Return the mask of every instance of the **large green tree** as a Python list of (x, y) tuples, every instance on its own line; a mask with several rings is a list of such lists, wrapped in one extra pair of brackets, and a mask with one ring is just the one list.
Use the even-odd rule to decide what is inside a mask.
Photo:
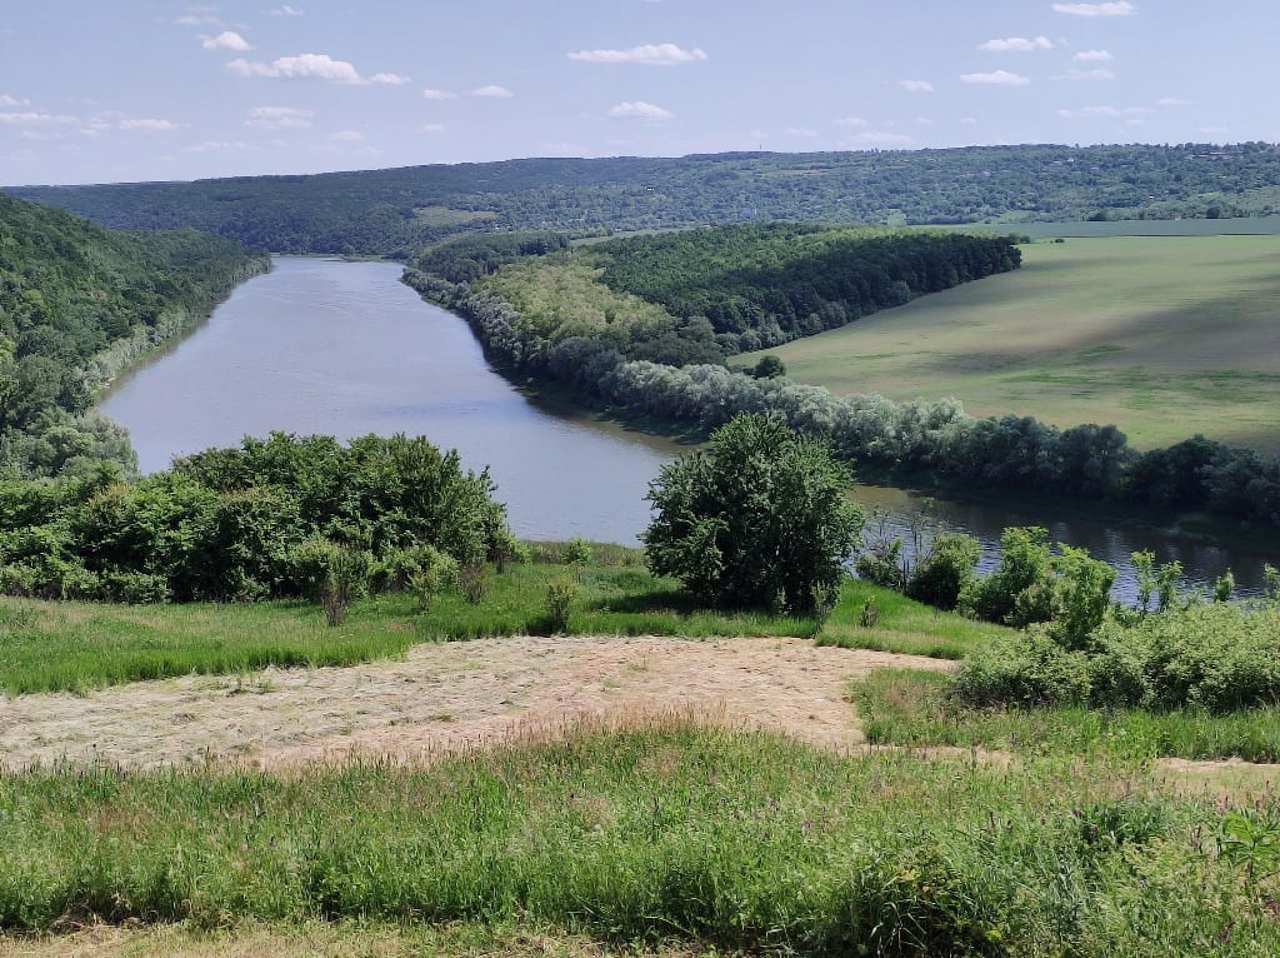
[(674, 576), (699, 599), (733, 607), (781, 606), (795, 612), (811, 609), (817, 590), (837, 587), (860, 536), (865, 517), (848, 495), (852, 476), (823, 443), (797, 435), (778, 418), (751, 414), (736, 418), (713, 434), (710, 452), (698, 452), (666, 466), (649, 489), (656, 515), (644, 536), (650, 568), (657, 574)]

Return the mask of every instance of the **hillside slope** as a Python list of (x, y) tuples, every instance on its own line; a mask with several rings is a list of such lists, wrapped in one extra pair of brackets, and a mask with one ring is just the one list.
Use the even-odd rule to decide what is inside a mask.
[(1201, 145), (1076, 147), (1039, 145), (913, 151), (790, 154), (732, 153), (671, 158), (533, 159), (294, 176), (261, 176), (177, 182), (13, 189), (21, 197), (65, 208), (112, 227), (150, 229), (192, 227), (219, 233), (257, 248), (285, 252), (400, 254), (459, 231), (516, 229), (631, 230), (754, 221), (908, 224), (1135, 217), (1158, 218), (1251, 215), (1280, 211), (1280, 150), (1258, 143), (1227, 147)]
[(265, 257), (252, 254), (233, 241), (193, 231), (131, 234), (107, 230), (64, 212), (0, 195), (0, 471), (39, 475), (57, 474), (76, 462), (108, 460), (128, 465), (133, 457), (122, 431), (102, 420), (84, 417), (99, 390), (140, 356), (189, 327), (243, 279), (270, 266)]

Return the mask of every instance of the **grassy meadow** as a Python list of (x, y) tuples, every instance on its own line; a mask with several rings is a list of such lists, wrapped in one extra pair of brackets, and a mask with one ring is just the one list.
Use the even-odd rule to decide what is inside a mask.
[(1261, 852), (1236, 851), (1213, 836), (1274, 834), (1277, 809), (1270, 798), (1239, 811), (1159, 793), (1124, 769), (1098, 766), (1081, 776), (1060, 761), (1027, 762), (1016, 770), (895, 753), (843, 756), (766, 733), (701, 727), (672, 717), (620, 726), (583, 724), (559, 741), (517, 743), (420, 767), (375, 764), (307, 767), (286, 775), (239, 771), (133, 773), (103, 768), (73, 774), (38, 770), (0, 776), (0, 929), (41, 933), (95, 917), (112, 923), (179, 924), (192, 931), (256, 923), (298, 933), (318, 921), (505, 928), (521, 923), (615, 946), (649, 948), (671, 941), (732, 952), (820, 955), (1063, 955), (1265, 954), (1280, 948), (1280, 928), (1269, 906), (1280, 889)]
[[(1280, 235), (1115, 236), (1024, 245), (1024, 268), (938, 293), (835, 330), (769, 350), (784, 359), (792, 380), (830, 387), (836, 393), (879, 393), (895, 399), (957, 397), (973, 415), (1028, 415), (1063, 426), (1091, 422), (1117, 424), (1140, 449), (1170, 444), (1200, 432), (1217, 439), (1271, 451), (1280, 448), (1280, 313)], [(734, 365), (754, 364), (760, 353), (736, 358)]]

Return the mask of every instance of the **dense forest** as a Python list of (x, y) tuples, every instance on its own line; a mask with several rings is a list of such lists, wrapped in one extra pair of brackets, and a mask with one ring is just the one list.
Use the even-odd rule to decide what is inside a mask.
[(269, 267), (265, 256), (251, 254), (234, 241), (193, 231), (130, 233), (109, 231), (68, 214), (0, 195), (0, 472), (48, 476), (104, 460), (130, 467), (134, 456), (122, 429), (88, 412), (99, 390), (131, 363), (162, 342), (186, 330), (244, 278)]
[(722, 362), (726, 357), (834, 328), (917, 296), (1018, 267), (1021, 253), (1008, 237), (977, 237), (958, 233), (779, 224), (707, 228), (592, 244), (566, 251), (541, 234), (462, 238), (439, 244), (414, 261), (415, 271), (455, 282), (472, 281), (475, 291), (511, 305), (526, 339), (518, 347), (518, 365), (561, 354), (552, 348), (609, 350), (628, 360), (643, 359), (674, 366)]
[[(774, 412), (804, 434), (822, 437), (853, 462), (890, 470), (929, 471), (964, 484), (1138, 503), (1178, 510), (1196, 510), (1280, 526), (1280, 460), (1198, 437), (1139, 455), (1115, 426), (1083, 425), (1063, 430), (1023, 416), (974, 418), (954, 400), (897, 402), (873, 395), (836, 397), (826, 389), (729, 370), (722, 359), (747, 338), (781, 328), (777, 315), (794, 315), (795, 293), (814, 294), (793, 332), (801, 335), (824, 327), (825, 317), (857, 318), (858, 308), (893, 305), (897, 282), (906, 283), (911, 294), (1018, 265), (1011, 240), (971, 237), (776, 227), (731, 227), (613, 241), (510, 263), (474, 283), (459, 283), (411, 267), (404, 280), (425, 296), (467, 317), (493, 361), (517, 377), (559, 384), (594, 405), (710, 431), (742, 413)], [(749, 325), (743, 333), (716, 333), (710, 316)], [(447, 243), (419, 265), (450, 265)], [(852, 298), (824, 301), (816, 290)], [(877, 301), (876, 289), (890, 291), (888, 300)]]
[(1280, 212), (1280, 150), (1267, 143), (1224, 146), (1206, 144), (1091, 146), (1034, 145), (911, 151), (792, 154), (732, 153), (671, 158), (534, 159), (295, 176), (257, 176), (196, 181), (13, 189), (18, 196), (70, 210), (111, 227), (137, 229), (198, 228), (272, 251), (381, 254), (407, 258), (424, 245), (461, 231), (551, 230), (592, 233), (774, 220), (886, 225), (1256, 215)]

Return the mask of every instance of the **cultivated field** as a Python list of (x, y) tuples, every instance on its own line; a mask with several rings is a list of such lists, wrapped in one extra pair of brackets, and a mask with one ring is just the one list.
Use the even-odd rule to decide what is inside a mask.
[[(1271, 451), (1280, 444), (1280, 236), (1222, 236), (1072, 238), (1061, 244), (1043, 241), (1024, 248), (1024, 269), (938, 293), (847, 326), (776, 349), (794, 380), (826, 386), (839, 393), (879, 393), (895, 399), (957, 397), (973, 415), (1030, 415), (1055, 424), (1115, 423), (1141, 448), (1165, 445), (1201, 432), (1210, 437)], [(760, 354), (749, 354), (738, 361), (753, 364)]]

